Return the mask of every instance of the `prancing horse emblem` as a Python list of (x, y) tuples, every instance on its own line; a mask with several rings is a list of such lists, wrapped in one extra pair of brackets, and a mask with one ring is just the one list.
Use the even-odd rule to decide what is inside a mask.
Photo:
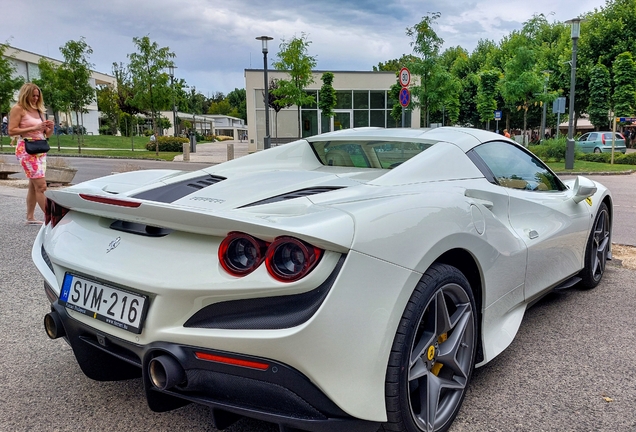
[(108, 253), (114, 249), (117, 248), (120, 243), (121, 239), (121, 237), (117, 237), (115, 240), (111, 241), (107, 249), (106, 253)]

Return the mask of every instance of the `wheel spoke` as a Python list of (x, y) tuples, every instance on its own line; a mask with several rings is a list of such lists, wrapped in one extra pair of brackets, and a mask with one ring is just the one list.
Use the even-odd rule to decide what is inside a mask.
[(444, 296), (443, 290), (439, 290), (436, 295), (436, 327), (435, 331), (436, 335), (440, 335), (449, 331), (450, 331), (452, 327), (448, 309), (446, 303)]
[(592, 265), (592, 269), (594, 277), (600, 277), (604, 273), (607, 257), (607, 253), (609, 246), (609, 232), (606, 212), (602, 212), (599, 216), (594, 233), (594, 246), (595, 250), (594, 257), (594, 261)]
[(445, 367), (449, 367), (457, 375), (458, 383), (465, 385), (469, 373), (466, 369), (468, 365), (461, 362), (459, 354), (460, 348), (468, 348), (468, 346), (464, 341), (464, 337), (466, 330), (472, 319), (472, 313), (470, 310), (470, 305), (464, 305), (463, 312), (457, 325), (448, 340), (441, 344), (439, 348), (439, 353), (435, 361), (441, 362)]

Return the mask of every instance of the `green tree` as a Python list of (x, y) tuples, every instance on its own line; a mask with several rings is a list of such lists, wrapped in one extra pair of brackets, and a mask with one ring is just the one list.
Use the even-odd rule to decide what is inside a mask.
[(315, 57), (308, 55), (308, 48), (311, 42), (307, 38), (304, 33), (299, 37), (294, 37), (288, 41), (283, 40), (279, 47), (280, 49), (277, 55), (278, 60), (272, 64), (276, 70), (285, 71), (289, 74), (290, 80), (278, 80), (279, 89), (275, 90), (277, 96), (280, 96), (282, 104), (297, 105), (297, 113), (298, 137), (301, 137), (301, 114), (300, 110), (302, 105), (311, 104), (315, 103), (315, 98), (305, 92), (305, 88), (313, 82), (312, 70), (316, 65)]
[(236, 117), (243, 119), (247, 123), (246, 93), (246, 89), (241, 89), (235, 88), (233, 91), (229, 92), (226, 98), (229, 102), (232, 107), (236, 110), (238, 114)]
[[(41, 58), (38, 63), (40, 78), (32, 81), (39, 86), (42, 92), (44, 101), (47, 107), (50, 108), (54, 115), (54, 120), (56, 125), (60, 124), (59, 112), (65, 112), (69, 110), (68, 102), (64, 93), (64, 84), (61, 80), (59, 70), (57, 66), (48, 60)], [(58, 151), (60, 151), (60, 140), (58, 133), (57, 138)]]
[(602, 63), (598, 63), (591, 70), (589, 87), (590, 101), (587, 111), (591, 122), (597, 130), (604, 129), (608, 126), (611, 96), (611, 86), (609, 70)]
[(543, 80), (536, 68), (536, 59), (535, 52), (527, 44), (527, 39), (515, 34), (512, 38), (517, 40), (512, 43), (516, 45), (515, 56), (508, 60), (505, 65), (503, 78), (499, 82), (499, 89), (506, 103), (510, 107), (516, 107), (518, 111), (522, 111), (523, 115), (523, 134), (525, 138), (527, 127), (527, 117), (529, 108), (537, 101), (543, 91)]
[(318, 106), (322, 111), (322, 115), (329, 117), (333, 117), (335, 114), (333, 110), (335, 108), (337, 101), (337, 95), (336, 91), (333, 87), (332, 82), (333, 84), (334, 74), (330, 72), (323, 72), (321, 79), (323, 83), (320, 90), (319, 95), (319, 101)]
[(114, 87), (110, 85), (104, 85), (97, 88), (97, 97), (98, 109), (101, 113), (111, 135), (116, 135), (119, 126), (121, 113), (118, 103), (118, 96)]
[(612, 99), (613, 101), (615, 117), (632, 117), (636, 112), (636, 65), (633, 59), (631, 52), (625, 52), (618, 55), (613, 65), (613, 74), (614, 90)]
[(501, 74), (498, 70), (491, 69), (482, 71), (479, 75), (478, 91), (477, 96), (477, 108), (481, 122), (489, 122), (490, 120), (494, 120), (494, 112), (497, 108), (497, 103), (496, 99), (497, 93), (497, 87)]
[(373, 66), (373, 71), (387, 71), (398, 72), (403, 67), (405, 67), (416, 59), (413, 55), (409, 54), (403, 54), (399, 59), (395, 59), (389, 60), (385, 62), (379, 62), (377, 66)]
[(208, 111), (208, 114), (225, 115), (230, 115), (230, 112), (232, 112), (233, 108), (230, 103), (227, 99), (217, 102), (212, 102)]
[(138, 123), (137, 113), (138, 114), (143, 112), (132, 103), (134, 95), (134, 90), (129, 68), (121, 63), (113, 63), (113, 73), (116, 79), (116, 92), (118, 109), (121, 113), (119, 124), (119, 128), (122, 133), (122, 141), (124, 136), (131, 136), (131, 151), (134, 151), (133, 127)]
[(78, 152), (81, 153), (81, 139), (83, 123), (80, 119), (80, 114), (87, 113), (86, 106), (95, 99), (95, 89), (90, 85), (91, 69), (92, 65), (88, 60), (88, 56), (93, 53), (92, 49), (85, 41), (83, 37), (76, 41), (69, 41), (59, 49), (64, 57), (64, 61), (58, 69), (59, 82), (62, 86), (62, 98), (66, 103), (68, 107), (76, 116), (76, 123), (78, 126)]
[(439, 63), (439, 52), (444, 41), (437, 34), (432, 26), (441, 15), (439, 12), (433, 12), (422, 18), (420, 22), (414, 26), (406, 29), (406, 33), (411, 39), (411, 45), (415, 54), (414, 59), (409, 65), (410, 72), (419, 78), (419, 83), (411, 86), (411, 93), (413, 97), (413, 103), (421, 108), (423, 118), (427, 127), (429, 123), (430, 111), (441, 108), (444, 97), (442, 88), (435, 85), (443, 82), (441, 75), (445, 75), (446, 71)]
[[(24, 81), (22, 77), (14, 77), (15, 68), (9, 57), (4, 56), (8, 47), (8, 43), (4, 44), (0, 43), (0, 114), (8, 113), (10, 110), (10, 105), (13, 99), (15, 92), (23, 85)], [(0, 150), (3, 143), (3, 131), (0, 131)]]
[[(131, 102), (141, 110), (150, 112), (152, 120), (153, 133), (158, 136), (157, 121), (157, 110), (171, 105), (171, 92), (168, 75), (165, 70), (170, 66), (175, 55), (168, 47), (159, 47), (157, 43), (150, 40), (148, 36), (140, 38), (134, 36), (133, 40), (138, 52), (127, 55), (130, 61), (129, 67), (132, 77), (134, 95)], [(158, 139), (155, 145), (156, 154), (158, 155)]]
[[(278, 79), (270, 79), (268, 90), (268, 106), (275, 111), (275, 140), (278, 145), (277, 123), (278, 113), (284, 108), (291, 106), (291, 104), (285, 100), (284, 96), (280, 96), (277, 91), (279, 88)], [(264, 90), (263, 92), (263, 98), (264, 96)]]

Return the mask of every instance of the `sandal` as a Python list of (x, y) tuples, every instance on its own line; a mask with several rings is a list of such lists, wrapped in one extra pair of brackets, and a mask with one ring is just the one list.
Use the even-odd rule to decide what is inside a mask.
[(26, 220), (25, 223), (27, 225), (43, 225), (43, 222), (38, 220)]

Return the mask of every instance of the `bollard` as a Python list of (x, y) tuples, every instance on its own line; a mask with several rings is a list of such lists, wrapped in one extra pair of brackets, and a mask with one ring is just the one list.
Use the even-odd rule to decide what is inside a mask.
[(189, 142), (187, 143), (183, 143), (183, 161), (185, 162), (189, 162), (190, 160), (190, 144)]
[(229, 161), (234, 159), (234, 144), (232, 143), (228, 143), (227, 146), (227, 159), (225, 160)]

